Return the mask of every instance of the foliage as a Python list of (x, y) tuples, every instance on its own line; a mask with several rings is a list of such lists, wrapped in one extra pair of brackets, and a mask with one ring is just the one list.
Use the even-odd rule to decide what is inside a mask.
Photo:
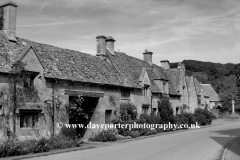
[(97, 134), (94, 134), (89, 137), (89, 140), (92, 141), (100, 141), (104, 142), (111, 141), (115, 141), (117, 140), (117, 136), (118, 132), (117, 129), (105, 129), (107, 130), (103, 130)]
[[(231, 108), (231, 98), (228, 98), (232, 96), (232, 95), (237, 96), (237, 88), (236, 86), (237, 76), (240, 72), (240, 64), (233, 64), (229, 63), (225, 64), (206, 62), (204, 62), (192, 60), (184, 60), (183, 62), (185, 65), (186, 69), (186, 73), (190, 76), (194, 76), (202, 83), (210, 83), (219, 95), (221, 99), (223, 108), (221, 108), (222, 112), (227, 111)], [(178, 63), (173, 63), (172, 62), (171, 67), (176, 67)], [(240, 104), (240, 100), (239, 99), (236, 104)]]
[(68, 128), (64, 126), (64, 127), (61, 128), (61, 131), (63, 135), (70, 139), (76, 139), (77, 131), (76, 133), (76, 128), (71, 128), (73, 127), (69, 128)]
[(36, 139), (30, 140), (19, 141), (18, 139), (7, 139), (3, 141), (0, 142), (0, 157), (7, 157), (12, 156), (23, 155), (33, 153), (47, 152), (51, 150), (63, 148), (79, 147), (80, 146), (80, 142), (77, 140), (70, 139), (62, 135), (58, 135), (56, 136), (49, 138), (51, 139), (44, 138), (44, 137), (37, 140)]
[[(129, 126), (125, 128), (126, 127), (121, 128), (123, 127), (120, 127), (117, 125), (117, 130), (118, 134), (122, 135), (123, 136), (130, 136), (131, 131), (129, 127)], [(112, 123), (114, 124), (131, 124), (134, 122), (132, 121), (125, 121), (117, 120), (113, 120)]]
[(137, 113), (136, 106), (130, 102), (123, 102), (125, 103), (121, 103), (120, 106), (120, 114), (119, 112), (121, 120), (127, 121), (134, 120), (137, 118)]
[(136, 130), (135, 131), (131, 131), (129, 135), (130, 136), (132, 137), (130, 138), (135, 138), (140, 137), (140, 132)]
[(2, 104), (4, 112), (4, 115), (6, 119), (6, 128), (8, 128), (4, 130), (10, 130), (9, 123), (9, 119), (12, 118), (13, 122), (13, 132), (15, 132), (16, 128), (16, 111), (19, 107), (24, 106), (26, 102), (37, 102), (39, 99), (39, 93), (37, 89), (31, 85), (30, 78), (31, 80), (32, 75), (25, 69), (26, 63), (19, 61), (17, 61), (17, 62), (13, 64), (9, 73), (10, 73), (7, 77), (8, 81), (8, 85), (1, 88), (0, 91), (0, 103)]
[(211, 124), (213, 119), (216, 119), (216, 117), (213, 113), (206, 109), (197, 108), (196, 110), (195, 108), (194, 116), (196, 117), (196, 121), (201, 125)]
[(167, 123), (169, 122), (173, 123), (174, 122), (174, 118), (173, 114), (174, 112), (171, 106), (171, 104), (168, 98), (166, 97), (164, 97), (160, 102), (159, 100), (158, 104), (159, 115), (161, 118), (163, 122), (163, 123)]
[(35, 145), (33, 149), (33, 153), (47, 152), (48, 151), (51, 149), (49, 144), (49, 140), (43, 137), (44, 138), (39, 139)]
[(152, 114), (152, 113), (149, 115), (144, 114), (140, 115), (139, 119), (143, 121), (141, 122), (144, 122), (148, 124), (159, 124), (163, 123), (163, 122), (160, 116), (158, 115)]

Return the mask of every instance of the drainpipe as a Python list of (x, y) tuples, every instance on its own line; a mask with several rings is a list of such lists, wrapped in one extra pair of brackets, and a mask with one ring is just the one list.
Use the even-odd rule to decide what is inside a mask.
[(52, 123), (53, 127), (53, 135), (54, 137), (54, 132), (55, 128), (54, 130), (55, 123), (54, 125), (55, 121), (55, 92), (54, 88), (57, 83), (57, 81), (55, 78), (55, 82), (52, 86), (52, 96), (53, 94), (52, 102), (53, 110), (52, 121), (53, 125)]

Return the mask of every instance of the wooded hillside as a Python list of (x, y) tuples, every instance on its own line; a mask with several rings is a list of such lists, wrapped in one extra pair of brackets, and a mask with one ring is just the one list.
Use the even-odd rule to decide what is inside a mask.
[[(193, 60), (184, 60), (183, 63), (184, 63), (186, 68), (186, 72), (188, 76), (194, 76), (202, 83), (207, 83), (211, 84), (218, 94), (223, 102), (223, 105), (224, 109), (228, 109), (231, 105), (231, 95), (236, 95), (237, 88), (236, 87), (236, 77), (240, 72), (240, 64), (234, 64), (230, 63), (224, 64), (208, 62), (205, 62)], [(170, 68), (174, 68), (177, 67), (178, 63), (172, 63)]]

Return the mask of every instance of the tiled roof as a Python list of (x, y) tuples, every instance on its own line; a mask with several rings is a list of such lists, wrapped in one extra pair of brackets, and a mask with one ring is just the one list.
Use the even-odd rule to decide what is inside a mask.
[(5, 36), (4, 33), (0, 32), (0, 72), (6, 72), (10, 71), (12, 65), (17, 58), (22, 53), (20, 52), (30, 46), (33, 46), (39, 57), (44, 68), (44, 75), (47, 77), (64, 79), (77, 81), (94, 83), (115, 85), (129, 87), (138, 87), (134, 84), (130, 83), (123, 78), (121, 74), (113, 68), (111, 64), (101, 59), (101, 58), (84, 53), (67, 49), (64, 49), (45, 44), (38, 43), (24, 39), (18, 37), (16, 43), (9, 42)]
[(197, 79), (195, 77), (194, 80), (194, 84), (196, 89), (197, 95), (200, 95), (202, 86), (201, 85)]
[(176, 68), (172, 68), (174, 69), (169, 69), (165, 70), (165, 72), (170, 82), (170, 87), (169, 85), (170, 93), (170, 94), (177, 95), (181, 94), (180, 93), (180, 69)]
[(163, 68), (154, 64), (150, 65), (148, 62), (132, 57), (121, 52), (115, 52), (115, 55), (113, 55), (107, 52), (107, 54), (109, 58), (118, 71), (126, 78), (126, 80), (131, 82), (132, 83), (138, 84), (139, 82), (139, 78), (142, 72), (143, 68), (145, 68), (148, 74), (151, 84), (150, 90), (153, 92), (161, 92), (160, 88), (158, 88), (157, 84), (153, 81), (157, 79), (168, 80)]
[(212, 101), (220, 101), (219, 95), (218, 95), (211, 85), (212, 84), (201, 84), (201, 86), (202, 86), (204, 91), (204, 95), (209, 96), (209, 100)]
[(138, 88), (142, 87), (139, 84), (139, 78), (144, 67), (145, 68), (149, 76), (151, 84), (150, 88), (152, 92), (161, 92), (161, 90), (154, 80), (170, 80), (169, 86), (170, 94), (175, 95), (179, 95), (178, 91), (179, 79), (179, 69), (170, 69), (169, 71), (165, 71), (162, 67), (154, 64), (149, 64), (148, 62), (129, 56), (124, 53), (117, 52), (113, 55), (107, 51), (107, 55), (111, 63), (107, 61), (103, 60), (99, 57), (77, 51), (66, 49), (61, 48), (53, 46), (46, 44), (39, 43), (17, 37), (17, 43), (9, 42), (4, 33), (0, 31), (0, 72), (9, 72), (13, 63), (23, 55), (26, 50), (32, 46), (36, 52), (42, 64), (44, 69), (44, 73), (45, 77), (62, 79), (69, 80), (92, 83), (114, 85), (126, 87)]

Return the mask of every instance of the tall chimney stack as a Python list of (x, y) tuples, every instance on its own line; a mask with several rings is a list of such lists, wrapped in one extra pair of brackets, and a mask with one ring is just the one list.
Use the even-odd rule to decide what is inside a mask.
[(10, 41), (16, 41), (16, 25), (17, 9), (18, 5), (16, 3), (12, 2), (8, 2), (0, 6), (0, 30), (3, 30), (6, 34), (6, 35)]
[(117, 40), (113, 40), (115, 39), (111, 36), (110, 36), (106, 38), (106, 47), (109, 52), (113, 55), (115, 55), (114, 52), (114, 42)]
[(97, 41), (97, 55), (95, 56), (100, 56), (100, 57), (105, 59), (106, 57), (106, 37), (102, 35), (100, 35), (96, 37)]
[(143, 60), (147, 62), (151, 65), (152, 65), (152, 54), (154, 54), (146, 49), (144, 53), (143, 54)]
[(168, 60), (162, 60), (161, 62), (160, 60), (161, 67), (165, 69), (170, 69), (170, 64)]

